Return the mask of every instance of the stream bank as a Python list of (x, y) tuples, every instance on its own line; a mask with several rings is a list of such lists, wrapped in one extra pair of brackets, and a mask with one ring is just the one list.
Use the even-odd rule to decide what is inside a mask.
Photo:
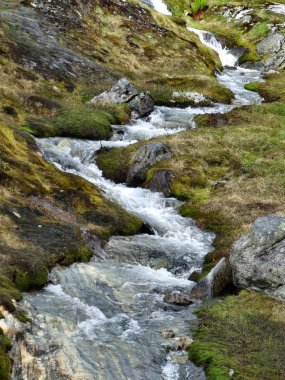
[[(147, 120), (137, 120), (124, 127), (124, 133), (121, 141), (106, 141), (100, 142), (53, 138), (37, 140), (46, 158), (62, 170), (81, 176), (97, 186), (108, 199), (118, 203), (128, 212), (139, 217), (152, 228), (154, 235), (139, 235), (129, 238), (112, 238), (101, 254), (100, 260), (95, 258), (90, 264), (75, 265), (67, 269), (55, 269), (51, 275), (52, 283), (42, 291), (26, 295), (23, 305), (29, 316), (37, 314), (15, 351), (17, 365), (14, 369), (13, 378), (44, 379), (62, 378), (111, 379), (141, 378), (182, 379), (204, 379), (204, 372), (187, 360), (187, 352), (180, 353), (173, 349), (176, 339), (186, 339), (199, 302), (186, 307), (170, 305), (165, 302), (165, 295), (170, 292), (190, 291), (194, 283), (188, 280), (190, 274), (201, 267), (204, 257), (210, 250), (214, 235), (200, 230), (191, 219), (181, 217), (178, 212), (181, 203), (173, 198), (165, 198), (160, 194), (144, 189), (127, 187), (105, 179), (94, 161), (94, 154), (102, 147), (117, 147), (124, 146), (156, 136), (171, 135), (191, 127), (191, 119), (198, 114), (226, 112), (233, 108), (252, 102), (260, 102), (261, 97), (244, 89), (242, 84), (260, 79), (258, 72), (239, 69), (233, 70), (227, 69), (218, 78), (228, 84), (236, 94), (234, 105), (217, 104), (212, 107), (201, 107), (181, 109), (158, 107)], [(175, 339), (168, 344), (163, 337), (172, 327)], [(142, 264), (143, 256), (149, 257), (149, 251), (152, 259), (147, 266)], [(160, 256), (165, 253), (165, 262), (157, 262), (154, 257)], [(128, 248), (132, 254), (131, 263), (126, 253)], [(165, 264), (169, 258), (175, 258), (170, 265)]]
[[(103, 319), (104, 321), (104, 316), (102, 316), (98, 310), (94, 309), (95, 310), (88, 311), (88, 315), (84, 314), (83, 316), (84, 318), (89, 317), (92, 319), (95, 319), (96, 324), (98, 321), (98, 319)], [(173, 378), (175, 378), (177, 371), (177, 367), (170, 365), (173, 364), (171, 360), (170, 359), (170, 363), (167, 362), (166, 365), (167, 370), (168, 368), (168, 374), (170, 373)], [(65, 296), (64, 291), (57, 287), (56, 289), (50, 289), (55, 294), (55, 300), (59, 298), (65, 298)], [(129, 318), (125, 318), (123, 325), (122, 323), (122, 327), (121, 331), (123, 331), (127, 330), (126, 324), (127, 326), (130, 322), (131, 325), (131, 322)], [(38, 353), (40, 354), (43, 353), (47, 355), (49, 355), (49, 353), (52, 357), (52, 352), (53, 347), (50, 349), (46, 349), (46, 351), (41, 351), (41, 349)], [(86, 308), (86, 306), (79, 303), (82, 307), (78, 312), (79, 319), (80, 318), (82, 317), (80, 315), (83, 307), (85, 310)], [(64, 281), (60, 279), (60, 274), (59, 276), (55, 276), (55, 280), (54, 278), (55, 284), (53, 285), (57, 286), (56, 281), (60, 280), (64, 283)], [(55, 345), (54, 347), (56, 353), (58, 351), (56, 350), (61, 348)], [(108, 294), (110, 293), (109, 289), (108, 291), (103, 290), (102, 292), (106, 294)], [(114, 321), (116, 322), (116, 326), (120, 325), (120, 321)], [(157, 278), (158, 276), (159, 275), (155, 274), (155, 278), (156, 278), (155, 282), (157, 282)], [(96, 304), (100, 304), (100, 300), (96, 300)], [(108, 281), (111, 284), (113, 284), (111, 280), (109, 278)], [(74, 298), (76, 298), (76, 295), (71, 302), (72, 303), (74, 304)], [(63, 371), (61, 367), (60, 369), (64, 374), (65, 368)], [(117, 293), (118, 297), (118, 299), (120, 298), (118, 294), (119, 294), (119, 290)], [(117, 362), (117, 358), (114, 358), (116, 359), (112, 362)], [(99, 283), (98, 287), (100, 287), (100, 278), (99, 279)], [(78, 368), (74, 369), (72, 369), (76, 372), (77, 369), (78, 371)], [(82, 159), (82, 156), (80, 152), (80, 159)], [(77, 323), (79, 321), (77, 320), (73, 323)], [(183, 271), (181, 272), (180, 270), (179, 274), (183, 273)], [(165, 280), (164, 279), (166, 285), (167, 282), (165, 278)], [(31, 347), (33, 347), (33, 343), (32, 341)], [(190, 370), (194, 371), (194, 367)], [(68, 171), (70, 168), (68, 167), (69, 165), (67, 167)], [(102, 364), (102, 368), (104, 367), (104, 364)], [(112, 301), (115, 301), (113, 300), (115, 299), (111, 298)], [(69, 290), (67, 291), (71, 292), (73, 291)], [(77, 357), (77, 355), (76, 355), (72, 357)], [(169, 372), (170, 369), (173, 372)], [(40, 338), (41, 334), (41, 332), (39, 335)], [(67, 308), (67, 310), (69, 306), (68, 304)], [(80, 285), (82, 281), (81, 282), (79, 281)], [(96, 327), (94, 330), (95, 330), (96, 333)], [(103, 371), (103, 369), (98, 369), (101, 370)], [(124, 373), (121, 375), (124, 376)], [(115, 287), (116, 287), (115, 283), (114, 286)], [(69, 300), (71, 299), (67, 297)], [(107, 317), (107, 319), (111, 319), (109, 318)], [(48, 339), (49, 339), (48, 335), (47, 338)], [(158, 371), (158, 367), (156, 367), (157, 369)], [(81, 374), (80, 369), (79, 372)], [(144, 276), (142, 277), (145, 277), (145, 273)], [(110, 331), (111, 329), (107, 330)], [(106, 269), (107, 268), (103, 269), (106, 270)], [(67, 288), (69, 287), (67, 286), (66, 286)], [(74, 307), (74, 305), (71, 306)], [(112, 321), (109, 322), (112, 323)], [(122, 339), (122, 337), (119, 338)], [(108, 340), (104, 341), (107, 342), (107, 341)], [(37, 363), (38, 365), (40, 364), (38, 363)], [(138, 364), (137, 364), (138, 366), (140, 365)], [(194, 372), (193, 372), (194, 374), (196, 373)], [(67, 148), (69, 147), (64, 147)], [(99, 275), (97, 276), (100, 277)], [(96, 284), (97, 286), (97, 281)], [(181, 283), (180, 286), (182, 285)], [(39, 329), (40, 331), (40, 326)], [(165, 369), (164, 372), (165, 374)], [(90, 316), (91, 314), (91, 318)]]

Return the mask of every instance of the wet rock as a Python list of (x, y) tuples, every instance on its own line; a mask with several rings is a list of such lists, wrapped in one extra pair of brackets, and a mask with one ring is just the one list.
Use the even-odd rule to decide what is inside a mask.
[(132, 112), (131, 114), (133, 119), (135, 119), (149, 115), (154, 109), (155, 104), (153, 99), (149, 93), (140, 93), (140, 94), (131, 100), (128, 104)]
[(173, 155), (170, 149), (165, 145), (161, 143), (153, 143), (151, 144), (143, 145), (139, 150), (133, 160), (130, 168), (128, 172), (127, 179), (126, 181), (128, 186), (138, 186), (142, 184), (146, 179), (146, 175), (148, 170), (158, 162), (162, 160), (162, 159), (171, 158)]
[(237, 67), (235, 66), (230, 66), (226, 65), (225, 64), (224, 69), (229, 70), (233, 70), (233, 71), (237, 70)]
[(108, 103), (119, 104), (126, 103), (133, 99), (135, 96), (139, 94), (137, 89), (126, 79), (122, 78), (112, 87), (110, 91), (106, 91), (99, 95), (94, 97), (91, 101), (92, 104), (95, 104), (99, 102), (104, 103)]
[[(0, 22), (8, 32), (6, 33), (13, 41), (13, 48), (10, 52), (12, 58), (17, 62), (49, 79), (68, 81), (83, 77), (90, 82), (96, 81), (100, 78), (113, 77), (106, 68), (95, 64), (92, 60), (68, 48), (67, 43), (59, 34), (58, 29), (73, 29), (79, 27), (70, 18), (67, 12), (57, 13), (57, 11), (49, 14), (46, 7), (40, 5), (49, 3), (50, 5), (51, 1), (43, 2), (37, 4), (36, 10), (30, 7), (16, 6), (12, 8), (8, 7), (0, 11)], [(64, 2), (57, 2), (58, 6)]]
[(238, 47), (233, 48), (229, 50), (229, 53), (234, 55), (238, 60), (243, 56), (249, 52), (248, 48), (242, 46), (238, 46)]
[(147, 183), (146, 188), (147, 188), (152, 191), (159, 192), (163, 193), (166, 197), (169, 197), (171, 193), (171, 180), (172, 174), (170, 171), (166, 170), (160, 170), (156, 172), (155, 172), (151, 180)]
[(174, 332), (171, 330), (169, 331), (165, 331), (161, 332), (161, 336), (165, 339), (173, 339), (175, 336)]
[(172, 348), (178, 351), (183, 350), (189, 349), (187, 348), (193, 343), (193, 339), (189, 337), (185, 336), (183, 337), (176, 338), (173, 340), (172, 347)]
[(234, 284), (239, 288), (248, 289), (253, 289), (263, 291), (273, 296), (278, 299), (285, 300), (285, 279), (284, 275), (285, 267), (285, 217), (279, 216), (267, 216), (256, 219), (248, 235), (242, 237), (234, 243), (230, 258), (230, 263), (232, 268)]
[(264, 69), (266, 71), (280, 69), (285, 67), (285, 36), (279, 33), (273, 33), (264, 39), (257, 45), (257, 49), (259, 54), (266, 55), (270, 56), (263, 61)]
[(132, 112), (132, 118), (136, 119), (137, 118), (146, 116), (152, 112), (154, 108), (154, 101), (149, 93), (139, 93), (137, 89), (126, 79), (122, 78), (112, 87), (110, 91), (106, 91), (99, 95), (94, 97), (91, 101), (92, 104), (95, 104), (99, 102), (104, 103), (120, 104), (124, 103), (128, 104)]
[(189, 293), (184, 293), (175, 291), (173, 292), (167, 293), (164, 298), (164, 301), (171, 304), (185, 306), (192, 304), (193, 302)]
[(201, 280), (195, 285), (191, 291), (191, 298), (199, 299), (203, 299), (218, 296), (231, 281), (231, 272), (230, 267), (228, 263), (225, 258), (222, 258), (206, 277)]
[(140, 240), (135, 237), (112, 237), (105, 247), (105, 251), (108, 257), (114, 260), (119, 261), (135, 264), (148, 265), (157, 268), (165, 266), (167, 267), (171, 266), (171, 263), (163, 252), (156, 246), (153, 241), (146, 236)]

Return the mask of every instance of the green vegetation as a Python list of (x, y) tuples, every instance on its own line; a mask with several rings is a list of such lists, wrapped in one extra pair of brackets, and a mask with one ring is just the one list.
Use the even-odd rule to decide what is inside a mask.
[[(186, 21), (195, 27), (211, 30), (221, 37), (226, 36), (229, 46), (243, 45), (249, 47), (249, 54), (242, 59), (257, 60), (255, 46), (269, 32), (267, 24), (284, 21), (282, 17), (260, 9), (264, 1), (228, 1), (227, 5), (249, 5), (254, 7), (254, 26), (247, 27), (232, 20), (228, 23), (221, 11), (225, 1), (211, 0), (201, 23), (184, 16), (184, 10), (191, 11), (189, 0), (166, 0), (176, 17), (166, 17), (150, 10), (142, 12), (135, 2), (97, 2), (95, 7), (80, 6), (82, 30), (70, 23), (74, 14), (68, 9), (60, 14), (63, 19), (60, 30), (53, 26), (55, 12), (40, 18), (47, 30), (52, 27), (56, 39), (76, 55), (77, 61), (84, 57), (95, 64), (97, 72), (77, 66), (71, 78), (42, 65), (41, 54), (49, 61), (49, 51), (41, 52), (31, 26), (29, 34), (9, 23), (9, 17), (2, 17), (0, 29), (0, 220), (0, 303), (24, 323), (28, 320), (14, 304), (22, 298), (21, 292), (46, 284), (48, 271), (56, 264), (68, 265), (75, 261), (87, 262), (91, 255), (89, 240), (97, 236), (104, 241), (114, 234), (127, 235), (137, 233), (142, 227), (141, 221), (102, 197), (97, 188), (81, 178), (61, 172), (41, 158), (33, 139), (26, 132), (42, 138), (57, 135), (95, 139), (107, 139), (110, 135), (110, 125), (124, 123), (130, 118), (127, 106), (89, 105), (88, 101), (95, 95), (110, 88), (120, 77), (125, 76), (141, 90), (150, 91), (157, 104), (187, 106), (187, 101), (173, 103), (173, 92), (197, 91), (215, 101), (229, 103), (233, 94), (218, 82), (214, 74), (215, 66), (221, 67), (217, 55), (201, 45), (198, 37), (185, 29)], [(173, 173), (172, 194), (185, 202), (181, 209), (181, 215), (195, 218), (199, 226), (216, 232), (215, 251), (206, 257), (205, 274), (220, 257), (228, 255), (233, 240), (246, 231), (256, 217), (270, 213), (284, 213), (284, 177), (285, 73), (268, 76), (266, 84), (256, 83), (248, 85), (248, 89), (260, 92), (267, 102), (275, 102), (240, 109), (223, 116), (201, 116), (197, 118), (198, 129), (159, 139), (169, 145), (174, 153), (174, 158), (161, 162), (148, 172), (147, 182), (157, 169), (168, 169)], [(201, 311), (206, 330), (201, 328), (196, 335), (198, 342), (191, 347), (191, 357), (200, 364), (207, 365), (209, 378), (218, 379), (228, 378), (228, 371), (231, 367), (240, 378), (265, 379), (262, 354), (268, 363), (270, 379), (284, 378), (283, 361), (279, 349), (284, 327), (281, 308), (274, 314), (278, 304), (262, 296), (245, 293)], [(98, 160), (106, 175), (121, 183), (124, 179), (134, 153), (140, 144), (120, 150), (103, 151)], [(7, 353), (11, 346), (6, 336), (0, 330), (0, 379), (9, 379), (10, 363)], [(18, 10), (19, 1), (0, 1), (0, 10)], [(274, 351), (272, 335), (276, 341), (277, 370), (273, 370), (272, 360)], [(213, 186), (214, 182), (223, 179), (226, 183)], [(36, 17), (38, 11), (30, 10), (30, 17)], [(243, 346), (250, 352), (242, 358)], [(261, 332), (265, 337), (265, 345), (260, 340)], [(26, 68), (35, 63), (35, 70)], [(237, 351), (231, 351), (230, 342)], [(230, 335), (232, 330), (241, 334)]]
[[(262, 0), (253, 1), (239, 0), (241, 1), (231, 0), (226, 2), (222, 0), (210, 0), (208, 3), (209, 6), (207, 12), (198, 13), (198, 20), (194, 20), (190, 17), (183, 17), (184, 11), (191, 13), (191, 6), (196, 7), (195, 2), (187, 2), (182, 0), (176, 1), (166, 0), (166, 2), (172, 11), (174, 15), (184, 19), (187, 23), (196, 28), (212, 31), (217, 36), (226, 41), (229, 47), (244, 46), (248, 48), (248, 53), (240, 59), (241, 63), (249, 60), (258, 61), (261, 57), (257, 57), (256, 47), (257, 43), (269, 33), (268, 24), (279, 23), (285, 22), (283, 16), (266, 10)], [(250, 16), (251, 18), (249, 24), (244, 24), (239, 20), (229, 17), (225, 10), (235, 10), (237, 6), (241, 6), (250, 7), (253, 11)], [(199, 17), (203, 16), (203, 23), (200, 22)], [(278, 2), (284, 4), (284, 0)]]
[(90, 104), (79, 103), (75, 103), (64, 106), (58, 111), (58, 115), (54, 117), (33, 116), (28, 118), (27, 127), (23, 127), (23, 129), (38, 137), (43, 137), (62, 136), (80, 138), (99, 140), (108, 140), (111, 136), (111, 124), (121, 124), (129, 120), (130, 113), (128, 107), (125, 105), (120, 106), (110, 105), (98, 105), (94, 106)]
[(6, 335), (5, 335), (1, 329), (0, 330), (0, 376), (1, 380), (9, 380), (10, 378), (10, 373), (11, 363), (9, 358), (7, 354), (12, 347), (12, 345), (10, 341)]
[[(233, 241), (239, 236), (247, 231), (250, 225), (257, 217), (270, 213), (284, 213), (284, 156), (284, 136), (285, 114), (284, 102), (285, 96), (284, 88), (285, 74), (268, 75), (266, 83), (254, 84), (256, 90), (265, 91), (269, 99), (277, 98), (281, 101), (236, 109), (226, 115), (202, 115), (197, 117), (196, 122), (199, 128), (172, 136), (156, 139), (170, 146), (174, 154), (173, 158), (157, 164), (148, 174), (149, 181), (156, 169), (168, 169), (173, 173), (172, 188), (172, 195), (184, 201), (181, 211), (181, 215), (194, 218), (200, 227), (213, 231), (218, 235), (215, 241), (215, 250), (205, 258), (209, 268), (222, 256), (228, 255)], [(122, 149), (110, 150), (101, 154), (98, 159), (98, 163), (107, 177), (120, 181), (125, 178), (129, 166), (134, 153), (140, 144)], [(213, 185), (216, 181), (225, 180), (221, 184)]]
[[(237, 296), (227, 297), (224, 301), (200, 309), (197, 314), (201, 320), (201, 324), (194, 336), (196, 341), (189, 348), (190, 359), (198, 365), (205, 365), (208, 380), (228, 380), (232, 378), (238, 380), (278, 380), (285, 377), (285, 356), (283, 347), (285, 335), (284, 305), (262, 294), (242, 292)], [(230, 370), (234, 370), (234, 375), (230, 378)]]
[(203, 13), (207, 8), (207, 6), (209, 2), (209, 0), (195, 0), (190, 2), (191, 13), (194, 20), (199, 20)]

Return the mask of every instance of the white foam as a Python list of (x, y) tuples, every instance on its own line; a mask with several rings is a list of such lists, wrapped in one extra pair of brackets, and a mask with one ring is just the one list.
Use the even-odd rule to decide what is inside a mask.
[(162, 376), (163, 380), (179, 380), (179, 365), (176, 363), (174, 363), (172, 357), (170, 353), (167, 357), (167, 362), (162, 368)]
[(55, 285), (51, 284), (47, 286), (46, 286), (45, 290), (50, 293), (55, 295), (56, 297), (61, 299), (73, 305), (74, 309), (78, 309), (81, 311), (85, 312), (88, 317), (93, 318), (97, 323), (101, 323), (106, 321), (107, 319), (103, 312), (101, 310), (94, 306), (90, 306), (80, 300), (79, 298), (70, 296), (66, 293), (65, 292), (60, 284)]
[(207, 31), (196, 29), (192, 27), (188, 26), (187, 29), (191, 32), (195, 33), (200, 39), (203, 44), (218, 53), (220, 59), (223, 66), (228, 66), (232, 67), (236, 65), (238, 59), (232, 54), (230, 52), (228, 48), (222, 46), (222, 45), (217, 39), (214, 35), (213, 33)]
[(162, 0), (150, 0), (150, 1), (152, 4), (154, 9), (158, 12), (165, 15), (172, 15), (172, 14), (169, 10), (165, 4)]

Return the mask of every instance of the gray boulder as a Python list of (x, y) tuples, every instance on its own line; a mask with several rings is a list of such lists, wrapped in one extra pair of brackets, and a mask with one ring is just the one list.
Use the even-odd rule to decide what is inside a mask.
[(127, 175), (127, 185), (132, 186), (138, 186), (145, 182), (146, 178), (147, 171), (158, 162), (162, 160), (162, 159), (171, 158), (173, 155), (170, 149), (165, 145), (161, 143), (153, 143), (151, 144), (143, 145), (139, 150), (135, 156), (133, 160), (130, 168)]
[(94, 97), (91, 101), (92, 104), (95, 104), (99, 102), (103, 103), (107, 103), (120, 104), (128, 102), (132, 99), (137, 95), (139, 94), (137, 89), (126, 79), (122, 78), (112, 87), (110, 91), (106, 91), (99, 95)]
[(105, 103), (120, 104), (127, 103), (132, 111), (132, 118), (136, 119), (137, 118), (146, 116), (151, 113), (154, 109), (154, 101), (149, 93), (139, 93), (137, 89), (126, 79), (122, 78), (112, 87), (110, 91), (106, 91), (99, 95), (94, 97), (91, 101), (92, 104), (101, 103)]
[(260, 54), (264, 54), (270, 56), (263, 61), (265, 71), (281, 69), (285, 67), (285, 36), (279, 33), (273, 33), (264, 39), (257, 45), (257, 49)]
[(146, 188), (150, 189), (149, 190), (163, 193), (166, 197), (169, 197), (171, 193), (171, 181), (172, 173), (168, 170), (160, 170), (155, 172), (151, 180), (147, 183)]
[(234, 243), (230, 259), (233, 275), (234, 284), (239, 288), (258, 290), (263, 291), (278, 299), (285, 300), (285, 217), (277, 216), (267, 216), (256, 219), (248, 235), (242, 237)]
[(229, 264), (225, 258), (222, 258), (216, 265), (208, 274), (208, 275), (201, 280), (195, 285), (191, 291), (191, 297), (197, 299), (202, 299), (211, 298), (219, 295), (224, 289), (231, 281), (231, 272)]
[(133, 98), (128, 104), (130, 108), (132, 111), (132, 118), (135, 119), (149, 115), (154, 109), (155, 104), (153, 99), (149, 93), (140, 93), (140, 94)]
[(241, 66), (244, 66), (242, 67), (262, 70), (263, 72), (267, 72), (271, 70), (277, 70), (285, 68), (285, 36), (279, 33), (272, 33), (260, 42), (257, 46), (257, 50), (260, 56), (265, 56), (265, 58), (260, 61), (255, 63), (251, 62), (247, 62)]

